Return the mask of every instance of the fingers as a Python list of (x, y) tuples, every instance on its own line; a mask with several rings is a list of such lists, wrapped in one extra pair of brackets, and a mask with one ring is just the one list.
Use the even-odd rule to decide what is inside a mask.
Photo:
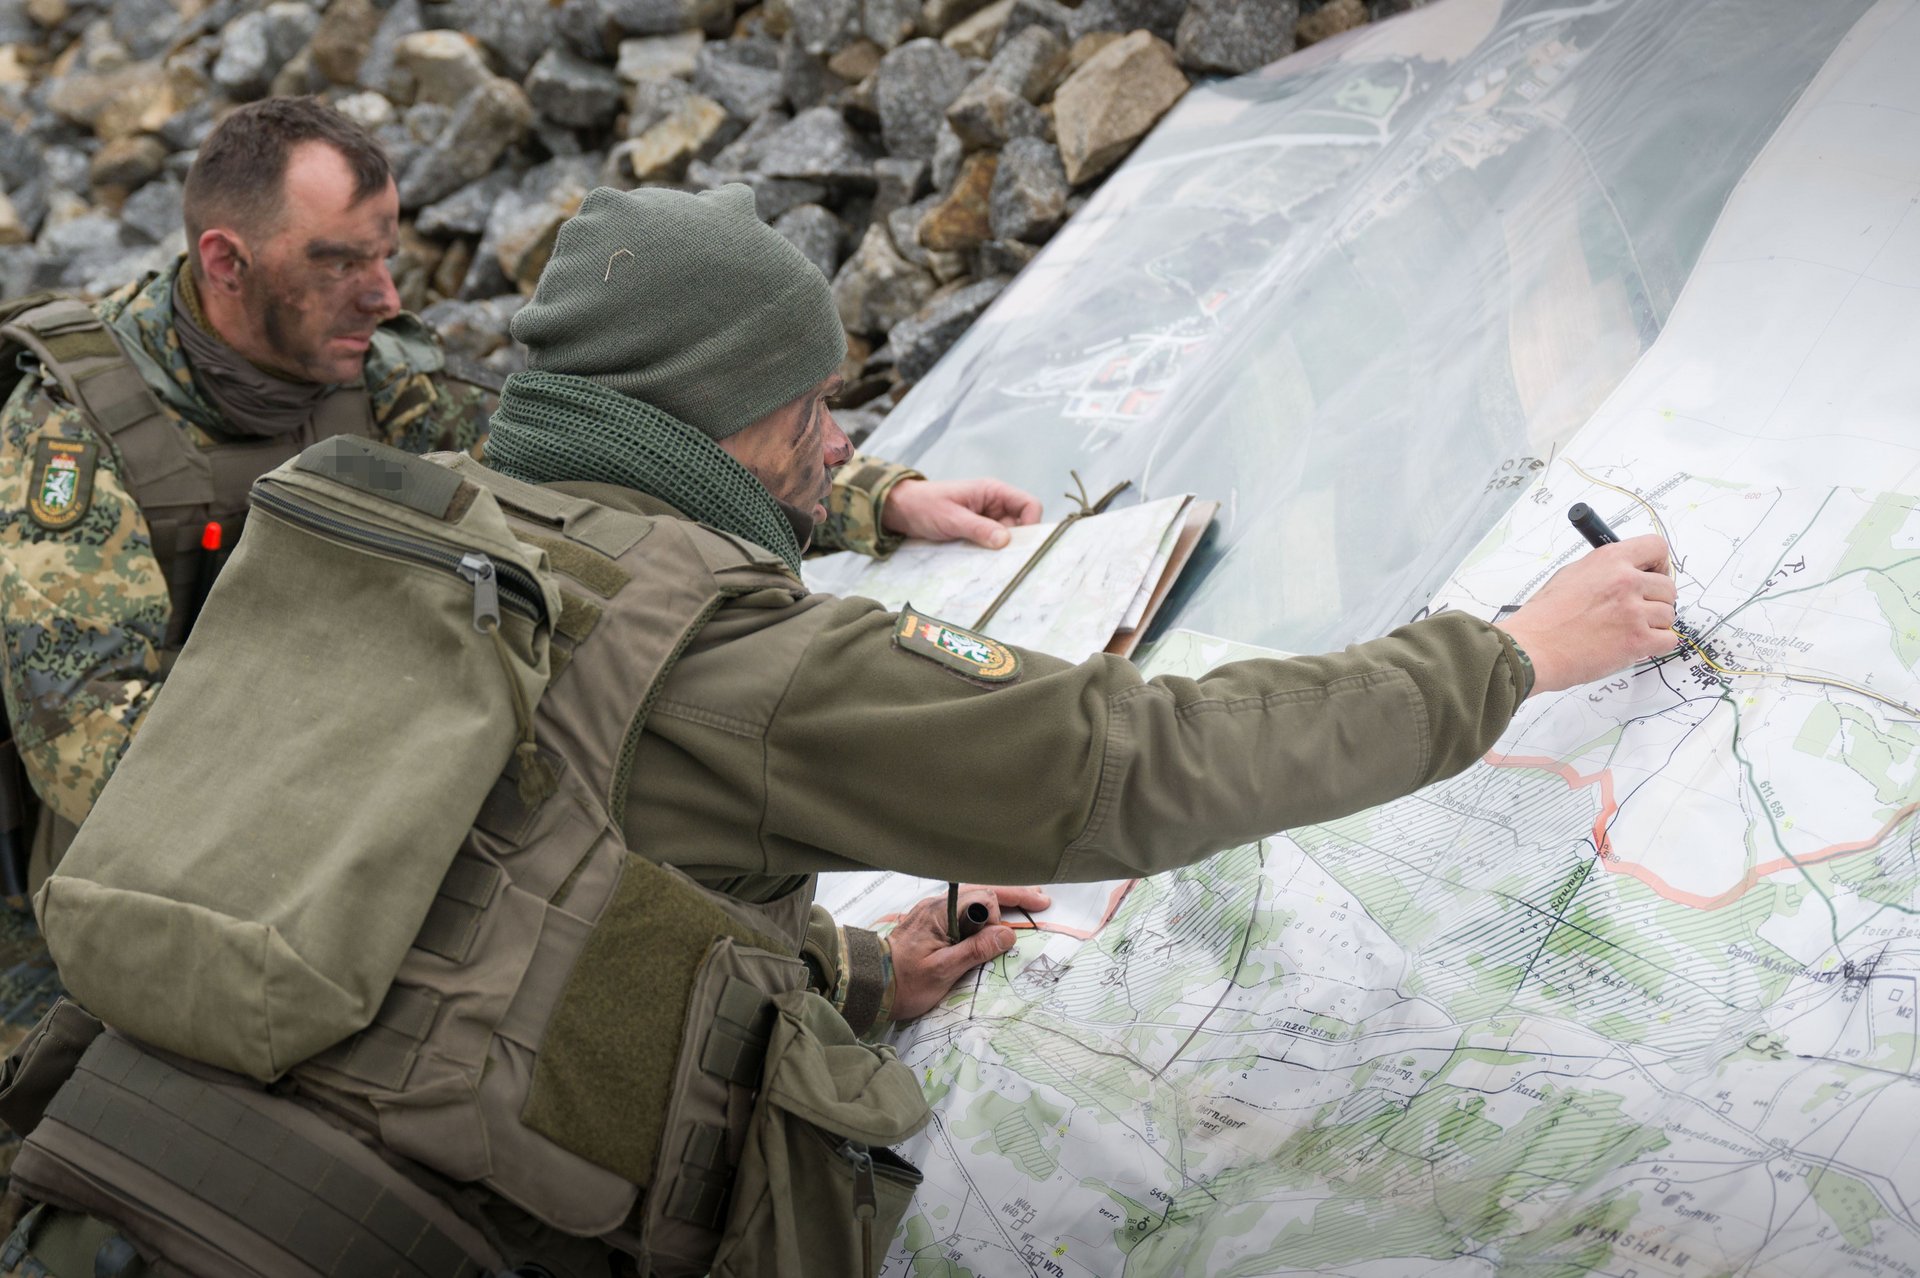
[(936, 952), (929, 961), (937, 975), (950, 986), (972, 969), (999, 957), (1014, 946), (1015, 935), (1011, 928), (996, 923), (988, 926), (966, 940)]
[(1647, 574), (1641, 582), (1644, 598), (1671, 606), (1677, 602), (1677, 587), (1673, 578), (1662, 574)]
[(980, 893), (979, 899), (985, 899), (991, 903), (996, 900), (1000, 909), (1012, 908), (1033, 911), (1048, 908), (1051, 904), (1051, 896), (1040, 887), (1010, 886), (963, 885), (963, 893)]
[(1664, 538), (1654, 534), (1644, 534), (1619, 542), (1621, 549), (1635, 566), (1651, 573), (1668, 574), (1669, 548)]
[(952, 514), (951, 526), (956, 537), (989, 549), (1002, 549), (1010, 540), (1010, 535), (1006, 527), (993, 519), (963, 508), (956, 507)]
[(1042, 506), (1038, 498), (1029, 493), (1004, 483), (997, 483), (999, 509), (1003, 512), (1002, 519), (1010, 519), (1014, 526), (1030, 525), (1038, 522), (1041, 516)]

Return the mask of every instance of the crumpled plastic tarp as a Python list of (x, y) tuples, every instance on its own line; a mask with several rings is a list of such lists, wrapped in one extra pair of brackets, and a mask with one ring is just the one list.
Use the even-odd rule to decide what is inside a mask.
[(996, 473), (1047, 497), (1052, 516), (1075, 468), (1093, 493), (1129, 478), (1143, 497), (1190, 491), (1224, 502), (1218, 525), (1157, 622), (1293, 651), (1317, 651), (1376, 635), (1411, 617), (1654, 341), (1735, 183), (1869, 0), (1509, 0), (1447, 0), (1292, 56), (1260, 73), (1195, 89), (886, 421), (866, 448), (944, 477)]

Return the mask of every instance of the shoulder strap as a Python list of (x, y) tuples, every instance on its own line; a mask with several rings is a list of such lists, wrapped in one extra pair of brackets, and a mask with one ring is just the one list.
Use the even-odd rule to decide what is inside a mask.
[(13, 317), (0, 334), (25, 346), (57, 382), (69, 400), (83, 412), (92, 426), (112, 442), (124, 469), (123, 479), (143, 510), (167, 506), (204, 504), (212, 499), (212, 478), (208, 463), (162, 406), (113, 332), (87, 305), (75, 298), (57, 298)]

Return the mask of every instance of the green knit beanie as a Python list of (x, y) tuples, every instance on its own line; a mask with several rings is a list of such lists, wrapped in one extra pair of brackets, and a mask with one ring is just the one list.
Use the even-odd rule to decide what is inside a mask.
[(666, 189), (594, 189), (561, 228), (532, 300), (512, 318), (511, 333), (529, 352), (529, 369), (583, 377), (656, 407), (718, 440), (731, 435), (825, 380), (845, 357), (845, 339), (826, 278), (789, 242), (758, 219), (750, 187), (734, 183), (695, 195)]

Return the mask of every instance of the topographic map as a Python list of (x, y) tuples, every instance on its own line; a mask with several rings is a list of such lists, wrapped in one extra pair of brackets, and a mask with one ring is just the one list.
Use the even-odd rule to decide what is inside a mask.
[[(1563, 512), (1585, 499), (1629, 536), (1659, 518), (1674, 544), (1685, 646), (1607, 683), (1532, 699), (1482, 765), (1398, 803), (1231, 851), (1183, 872), (1141, 881), (1094, 940), (1033, 936), (897, 1042), (935, 1100), (935, 1123), (913, 1148), (929, 1177), (885, 1272), (897, 1274), (1358, 1274), (1914, 1274), (1920, 1170), (1908, 1157), (1920, 974), (1920, 711), (1920, 501), (1863, 491), (1753, 489), (1681, 474), (1589, 479), (1559, 462), (1435, 602), (1493, 617), (1579, 550)], [(1160, 645), (1150, 672), (1195, 674), (1258, 650), (1184, 634)]]
[[(1452, 0), (1431, 7), (1393, 138), (1321, 219), (1283, 237), (1265, 299), (1294, 318), (1187, 349), (1208, 326), (1133, 327), (1188, 361), (1115, 437), (1154, 440), (1143, 485), (1229, 499), (1217, 559), (1167, 612), (1181, 625), (1294, 649), (1379, 633), (1419, 608), (1499, 618), (1585, 549), (1565, 513), (1588, 502), (1624, 536), (1661, 531), (1673, 545), (1680, 631), (1673, 653), (1600, 683), (1531, 699), (1481, 763), (1414, 796), (1327, 825), (1294, 830), (1136, 884), (1090, 938), (1035, 932), (893, 1040), (935, 1098), (933, 1124), (903, 1150), (928, 1176), (885, 1265), (896, 1278), (1333, 1274), (1356, 1278), (1920, 1278), (1920, 522), (1920, 2), (1816, 9), (1833, 27), (1764, 45), (1811, 53), (1819, 67), (1766, 66), (1740, 34), (1783, 29), (1744, 4), (1505, 4), (1486, 38), (1436, 53), (1443, 24), (1482, 11)], [(922, 468), (1018, 456), (1039, 415), (1073, 407), (1028, 378), (1015, 416), (993, 403), (1016, 347), (988, 348), (991, 314), (944, 365)], [(1471, 256), (1467, 233), (1401, 244), (1436, 206), (1510, 218), (1505, 273), (1458, 280), (1429, 268)], [(1385, 349), (1442, 356), (1400, 381), (1375, 344), (1319, 341), (1342, 326), (1419, 313), (1423, 298), (1486, 300), (1490, 322), (1410, 324)], [(1390, 51), (1356, 42), (1325, 56), (1322, 81), (1274, 79), (1274, 111), (1291, 123), (1369, 58), (1368, 83), (1394, 84)], [(1367, 219), (1409, 288), (1374, 309), (1306, 268), (1373, 261), (1341, 232)], [(1146, 673), (1192, 675), (1265, 650), (1184, 631), (1151, 642)], [(1766, 121), (1761, 139), (1678, 144), (1705, 121)], [(1082, 373), (1071, 344), (1021, 333), (1033, 362)], [(1725, 156), (1739, 180), (1677, 198), (1678, 186)], [(1555, 327), (1595, 296), (1627, 299), (1573, 333)], [(1801, 83), (1776, 118), (1758, 99), (1763, 86)], [(1225, 110), (1197, 92), (1185, 109), (1197, 128)], [(1252, 148), (1295, 139), (1273, 127), (1230, 158), (1253, 169)], [(1144, 165), (1181, 173), (1174, 134)], [(1315, 385), (1310, 403), (1280, 374), (1297, 366)], [(1501, 420), (1521, 433), (1481, 439), (1470, 424)], [(1651, 316), (1622, 347), (1618, 315)], [(977, 419), (951, 407), (969, 377)], [(1660, 141), (1657, 115), (1685, 114)]]

